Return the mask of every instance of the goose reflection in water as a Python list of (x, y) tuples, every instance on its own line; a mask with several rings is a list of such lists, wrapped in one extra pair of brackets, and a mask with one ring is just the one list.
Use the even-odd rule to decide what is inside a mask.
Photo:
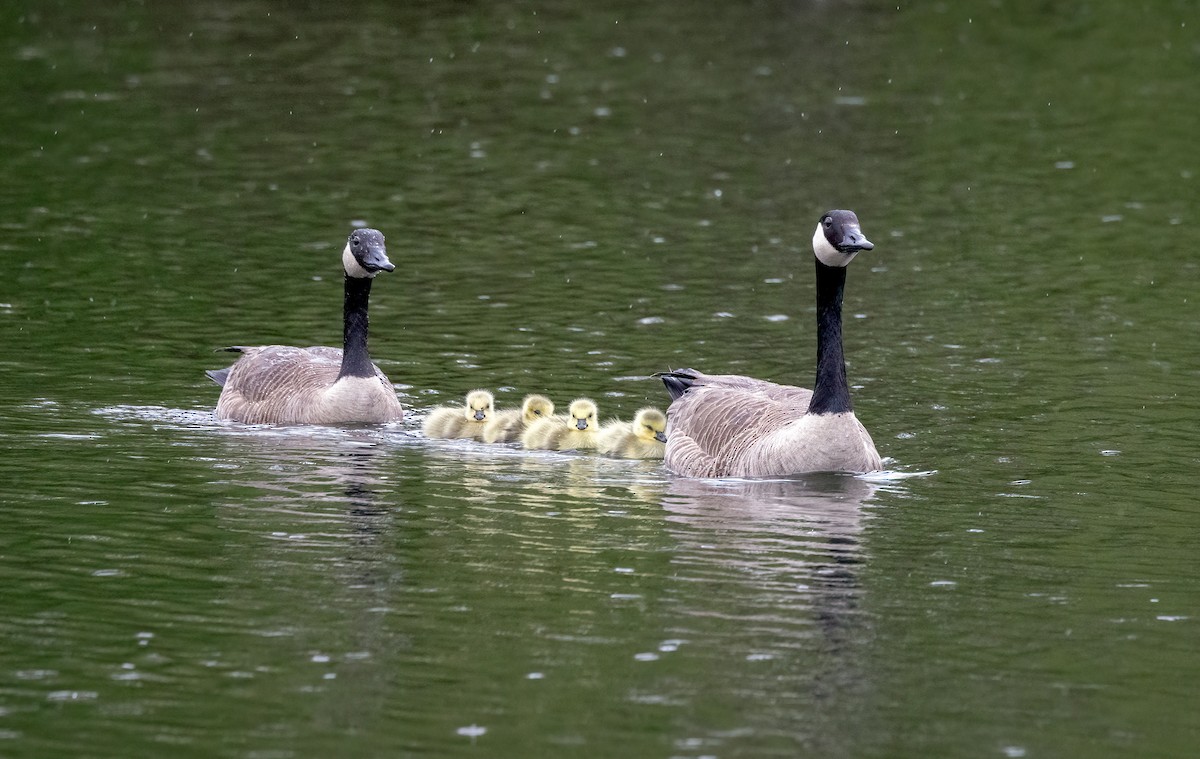
[[(870, 636), (870, 619), (860, 608), (863, 592), (859, 573), (868, 556), (861, 536), (870, 513), (868, 504), (879, 485), (849, 475), (809, 475), (801, 479), (746, 481), (672, 478), (662, 502), (668, 528), (677, 544), (672, 570), (686, 599), (679, 620), (681, 637), (706, 638), (726, 650), (732, 662), (780, 658), (785, 679), (797, 678), (793, 686), (819, 700), (843, 701), (861, 685), (862, 665), (856, 651)], [(740, 675), (737, 664), (731, 664), (730, 678)]]
[(404, 481), (395, 471), (394, 449), (369, 430), (330, 431), (295, 428), (274, 430), (254, 429), (242, 435), (226, 435), (230, 451), (222, 460), (237, 467), (224, 478), (250, 491), (235, 501), (225, 503), (217, 513), (227, 535), (225, 571), (231, 579), (224, 607), (238, 616), (237, 624), (250, 627), (237, 650), (229, 652), (230, 665), (246, 671), (278, 667), (280, 657), (303, 656), (313, 665), (298, 685), (315, 724), (336, 724), (348, 729), (367, 730), (381, 719), (384, 698), (393, 688), (387, 663), (392, 653), (412, 645), (390, 622), (409, 559), (396, 548)]

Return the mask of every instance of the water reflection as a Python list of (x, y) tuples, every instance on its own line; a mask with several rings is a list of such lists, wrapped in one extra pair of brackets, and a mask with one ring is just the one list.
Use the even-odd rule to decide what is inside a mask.
[(830, 475), (797, 479), (753, 481), (673, 479), (663, 502), (673, 534), (683, 548), (679, 560), (700, 572), (710, 572), (712, 563), (724, 570), (733, 569), (746, 579), (746, 597), (756, 598), (775, 615), (787, 610), (814, 614), (827, 640), (833, 641), (849, 623), (848, 619), (857, 609), (857, 597), (861, 591), (857, 570), (865, 560), (860, 539), (866, 514), (866, 504), (879, 485), (850, 476)]
[(216, 514), (226, 533), (243, 536), (230, 541), (231, 609), (252, 610), (252, 639), (265, 639), (259, 646), (242, 641), (241, 650), (227, 652), (241, 672), (257, 672), (263, 665), (275, 668), (290, 660), (289, 688), (309, 696), (288, 708), (304, 703), (314, 725), (364, 731), (379, 718), (394, 687), (386, 661), (410, 642), (392, 623), (398, 593), (406, 579), (405, 555), (397, 551), (399, 515), (407, 504), (388, 433), (376, 429), (256, 428), (230, 427), (221, 436), (226, 452), (217, 465), (229, 471), (227, 485), (251, 491), (221, 505)]
[[(671, 570), (685, 596), (678, 622), (681, 637), (711, 648), (731, 686), (755, 702), (747, 713), (748, 729), (758, 732), (788, 724), (787, 740), (811, 749), (832, 750), (845, 734), (839, 728), (848, 716), (862, 714), (872, 674), (864, 669), (864, 650), (872, 637), (870, 617), (860, 609), (865, 589), (861, 577), (868, 555), (863, 540), (864, 526), (870, 515), (869, 501), (881, 485), (849, 476), (823, 475), (787, 480), (747, 481), (672, 479), (662, 501), (667, 529), (679, 546)], [(723, 742), (718, 734), (698, 724), (703, 740)], [(808, 714), (803, 724), (791, 724), (798, 713)]]

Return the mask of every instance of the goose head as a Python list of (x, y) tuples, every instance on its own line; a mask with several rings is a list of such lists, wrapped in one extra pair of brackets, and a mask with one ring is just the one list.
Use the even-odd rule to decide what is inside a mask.
[(380, 271), (392, 271), (396, 268), (387, 257), (383, 234), (376, 229), (364, 228), (356, 230), (349, 235), (342, 256), (343, 264), (346, 275), (355, 278), (373, 278)]
[(585, 398), (573, 400), (569, 407), (570, 424), (575, 430), (583, 431), (595, 427), (598, 413), (598, 408), (594, 402)]
[(815, 230), (812, 242), (814, 253), (821, 262), (830, 267), (846, 267), (860, 251), (873, 249), (874, 245), (862, 233), (858, 218), (854, 212), (849, 210), (831, 210), (822, 215)]
[(643, 408), (636, 413), (632, 425), (635, 436), (647, 442), (654, 441), (665, 443), (667, 439), (665, 433), (667, 420), (663, 412), (655, 408)]
[(522, 406), (522, 417), (526, 425), (530, 424), (540, 418), (544, 418), (553, 415), (554, 411), (554, 403), (544, 395), (532, 394), (524, 398)]
[(493, 415), (494, 407), (494, 399), (493, 394), (485, 390), (473, 390), (467, 394), (466, 399), (465, 413), (468, 420), (476, 422), (484, 422)]

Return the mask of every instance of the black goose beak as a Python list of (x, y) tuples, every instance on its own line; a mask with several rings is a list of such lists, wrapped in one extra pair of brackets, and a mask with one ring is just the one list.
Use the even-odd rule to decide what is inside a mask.
[(474, 414), (474, 419), (477, 421), (482, 421), (486, 419), (486, 412), (483, 410), (476, 410)]
[(371, 272), (382, 271), (391, 272), (395, 270), (395, 265), (391, 263), (382, 244), (372, 244), (368, 246), (367, 251), (362, 260), (362, 267)]
[(577, 430), (584, 430), (588, 428), (588, 423), (586, 419), (576, 419), (575, 421)]
[(868, 250), (872, 250), (874, 246), (862, 233), (860, 229), (855, 227), (846, 230), (842, 242), (837, 246), (840, 251), (844, 253), (851, 253)]
[(667, 437), (664, 432), (655, 432), (655, 438), (658, 442), (665, 443), (667, 442)]

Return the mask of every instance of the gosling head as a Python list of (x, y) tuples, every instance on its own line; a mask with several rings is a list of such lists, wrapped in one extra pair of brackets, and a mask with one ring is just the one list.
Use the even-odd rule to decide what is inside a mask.
[(862, 233), (858, 218), (854, 212), (849, 210), (832, 210), (822, 215), (817, 225), (812, 241), (814, 253), (821, 263), (833, 267), (846, 267), (860, 251), (873, 249), (874, 245)]
[(595, 403), (589, 399), (579, 398), (571, 402), (569, 409), (570, 423), (576, 430), (583, 431), (595, 427), (598, 413), (598, 409)]
[(524, 398), (522, 406), (522, 416), (524, 421), (527, 425), (532, 423), (538, 419), (551, 416), (554, 412), (554, 405), (552, 401), (544, 395), (536, 394), (531, 394)]
[(667, 417), (658, 408), (642, 408), (636, 413), (632, 425), (635, 436), (646, 441), (657, 441), (665, 444), (667, 440), (666, 433)]
[(491, 392), (482, 389), (469, 392), (466, 397), (465, 415), (468, 420), (476, 422), (484, 422), (493, 415), (494, 407), (494, 398)]
[(357, 278), (373, 278), (380, 271), (392, 271), (396, 268), (387, 257), (383, 234), (376, 229), (364, 228), (356, 230), (349, 235), (342, 256), (343, 266), (347, 276)]

